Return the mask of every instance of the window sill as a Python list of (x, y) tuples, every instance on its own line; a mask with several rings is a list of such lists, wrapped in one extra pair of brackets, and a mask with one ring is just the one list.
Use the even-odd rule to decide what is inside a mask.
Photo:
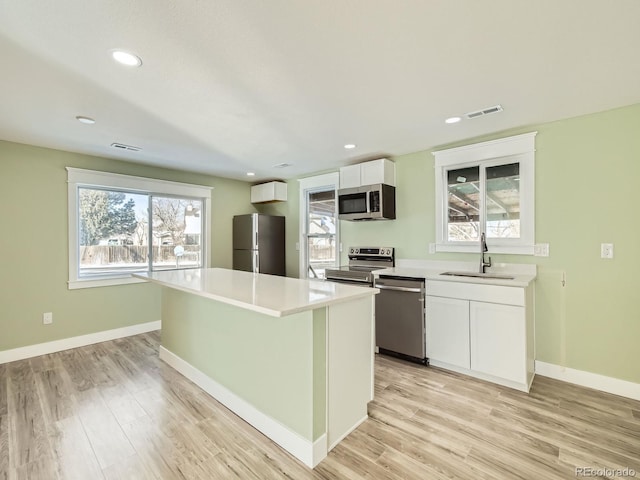
[[(489, 250), (486, 254), (506, 254), (529, 255), (534, 255), (534, 245), (508, 245), (510, 246), (502, 245), (489, 245)], [(436, 252), (448, 252), (471, 253), (479, 253), (479, 244), (467, 245), (441, 244), (436, 244)]]
[(121, 277), (110, 277), (86, 279), (68, 281), (68, 289), (70, 290), (87, 288), (102, 287), (120, 285), (140, 283), (146, 283), (146, 280), (141, 279), (128, 276)]

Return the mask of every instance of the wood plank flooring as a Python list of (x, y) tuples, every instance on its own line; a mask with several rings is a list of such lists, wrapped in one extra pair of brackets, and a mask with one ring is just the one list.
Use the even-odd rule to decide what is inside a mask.
[(418, 366), (381, 356), (376, 359), (376, 397), (369, 407), (370, 418), (335, 448), (313, 471), (307, 468), (157, 358), (160, 332), (154, 332), (12, 363), (0, 365), (0, 480), (19, 479), (261, 479), (507, 479), (576, 479), (576, 467), (613, 470), (631, 468), (640, 479), (640, 402), (538, 377), (529, 395), (446, 371)]

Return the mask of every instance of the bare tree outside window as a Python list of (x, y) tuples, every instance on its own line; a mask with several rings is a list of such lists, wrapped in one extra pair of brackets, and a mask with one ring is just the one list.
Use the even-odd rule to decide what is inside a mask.
[[(201, 266), (202, 250), (201, 236), (202, 232), (202, 201), (198, 199), (163, 197), (146, 194), (80, 187), (78, 191), (79, 217), (79, 276), (89, 276), (149, 270), (150, 259), (152, 269), (169, 269)], [(149, 212), (149, 200), (151, 200), (151, 212)], [(151, 232), (148, 226), (151, 221)]]
[[(194, 199), (189, 199), (154, 196), (152, 200), (152, 234), (154, 243), (152, 264), (154, 269), (174, 268), (178, 266), (199, 265), (200, 259), (200, 240), (202, 224), (201, 214), (202, 202)], [(184, 249), (174, 249), (179, 246)]]

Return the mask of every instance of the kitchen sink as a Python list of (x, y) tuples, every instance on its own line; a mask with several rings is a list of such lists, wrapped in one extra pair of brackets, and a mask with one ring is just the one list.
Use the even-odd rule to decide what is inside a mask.
[(483, 278), (492, 279), (513, 280), (514, 278), (513, 276), (509, 276), (505, 275), (488, 273), (472, 272), (451, 271), (447, 272), (444, 272), (439, 275), (462, 277)]

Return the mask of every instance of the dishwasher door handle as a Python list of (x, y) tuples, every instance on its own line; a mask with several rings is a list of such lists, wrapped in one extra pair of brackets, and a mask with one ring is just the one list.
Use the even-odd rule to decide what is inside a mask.
[(424, 289), (420, 288), (401, 287), (397, 286), (390, 286), (382, 284), (375, 284), (375, 288), (397, 291), (416, 293), (422, 293)]

